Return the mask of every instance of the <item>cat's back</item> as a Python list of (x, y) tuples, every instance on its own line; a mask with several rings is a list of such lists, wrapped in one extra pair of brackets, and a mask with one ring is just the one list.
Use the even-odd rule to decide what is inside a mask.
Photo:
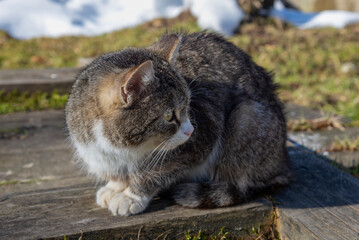
[(209, 82), (217, 82), (225, 84), (231, 88), (237, 88), (242, 90), (256, 99), (271, 98), (274, 93), (276, 88), (272, 81), (271, 76), (261, 67), (254, 63), (249, 55), (220, 35), (214, 33), (200, 32), (201, 33), (181, 34), (181, 44), (178, 56), (176, 60), (175, 65), (183, 77), (189, 81), (195, 78)]
[(201, 33), (183, 34), (181, 36), (181, 45), (179, 49), (179, 54), (176, 60), (176, 64), (183, 71), (184, 75), (204, 75), (209, 76), (214, 74), (216, 76), (221, 74), (224, 78), (224, 82), (228, 79), (233, 79), (234, 75), (244, 74), (250, 67), (250, 57), (241, 50), (221, 36), (215, 33), (199, 32)]

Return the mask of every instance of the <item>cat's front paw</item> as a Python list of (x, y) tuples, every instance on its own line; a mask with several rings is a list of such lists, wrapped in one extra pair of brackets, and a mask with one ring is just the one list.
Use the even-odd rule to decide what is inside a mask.
[(104, 186), (99, 189), (96, 194), (96, 201), (97, 205), (101, 206), (103, 208), (107, 208), (109, 205), (111, 200), (116, 193), (114, 190), (106, 186)]
[(125, 183), (118, 181), (109, 181), (106, 186), (102, 187), (97, 191), (96, 196), (96, 201), (97, 205), (102, 206), (100, 207), (106, 208), (108, 207), (111, 200), (116, 193), (124, 191), (127, 186)]
[(145, 210), (149, 202), (149, 199), (145, 197), (140, 197), (133, 194), (129, 194), (133, 196), (129, 196), (127, 195), (125, 190), (125, 192), (116, 193), (112, 198), (110, 202), (108, 207), (114, 216), (115, 215), (127, 216), (137, 214)]

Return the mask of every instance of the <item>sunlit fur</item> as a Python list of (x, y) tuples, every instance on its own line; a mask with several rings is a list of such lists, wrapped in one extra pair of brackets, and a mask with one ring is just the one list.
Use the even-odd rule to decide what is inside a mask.
[(97, 205), (108, 209), (115, 215), (131, 215), (144, 211), (151, 200), (159, 191), (170, 189), (174, 200), (179, 204), (189, 207), (222, 207), (245, 201), (256, 193), (273, 186), (287, 184), (290, 178), (286, 147), (286, 126), (281, 103), (275, 93), (276, 88), (272, 81), (271, 76), (253, 62), (250, 57), (220, 36), (210, 33), (196, 33), (192, 34), (166, 34), (157, 42), (147, 48), (130, 48), (104, 55), (96, 59), (77, 76), (66, 107), (66, 119), (71, 139), (81, 163), (88, 172), (101, 180), (109, 181), (107, 185), (99, 189), (96, 196)]

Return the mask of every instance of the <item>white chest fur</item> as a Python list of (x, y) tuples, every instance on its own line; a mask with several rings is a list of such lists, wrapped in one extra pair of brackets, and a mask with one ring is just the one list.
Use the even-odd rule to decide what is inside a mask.
[(141, 151), (141, 148), (136, 149), (124, 148), (118, 148), (113, 146), (107, 138), (103, 134), (102, 123), (101, 119), (95, 123), (93, 129), (93, 133), (95, 137), (95, 141), (85, 144), (79, 142), (75, 140), (73, 141), (80, 159), (89, 173), (96, 176), (100, 178), (108, 178), (112, 176), (117, 176), (125, 174), (129, 172), (135, 171), (137, 165), (140, 160), (144, 157), (145, 153)]

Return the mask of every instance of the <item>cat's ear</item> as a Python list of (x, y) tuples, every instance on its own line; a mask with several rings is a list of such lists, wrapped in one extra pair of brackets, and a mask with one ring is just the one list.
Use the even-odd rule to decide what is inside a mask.
[(181, 43), (181, 37), (176, 34), (167, 34), (163, 36), (162, 35), (161, 39), (148, 48), (150, 50), (163, 59), (169, 62), (171, 62), (175, 61), (176, 57), (177, 57), (179, 48)]
[(136, 100), (140, 98), (148, 85), (150, 84), (150, 82), (154, 80), (154, 70), (152, 61), (149, 60), (145, 62), (129, 71), (129, 72), (125, 78), (125, 84), (121, 86), (120, 92), (121, 98), (124, 104), (128, 105), (132, 103)]

